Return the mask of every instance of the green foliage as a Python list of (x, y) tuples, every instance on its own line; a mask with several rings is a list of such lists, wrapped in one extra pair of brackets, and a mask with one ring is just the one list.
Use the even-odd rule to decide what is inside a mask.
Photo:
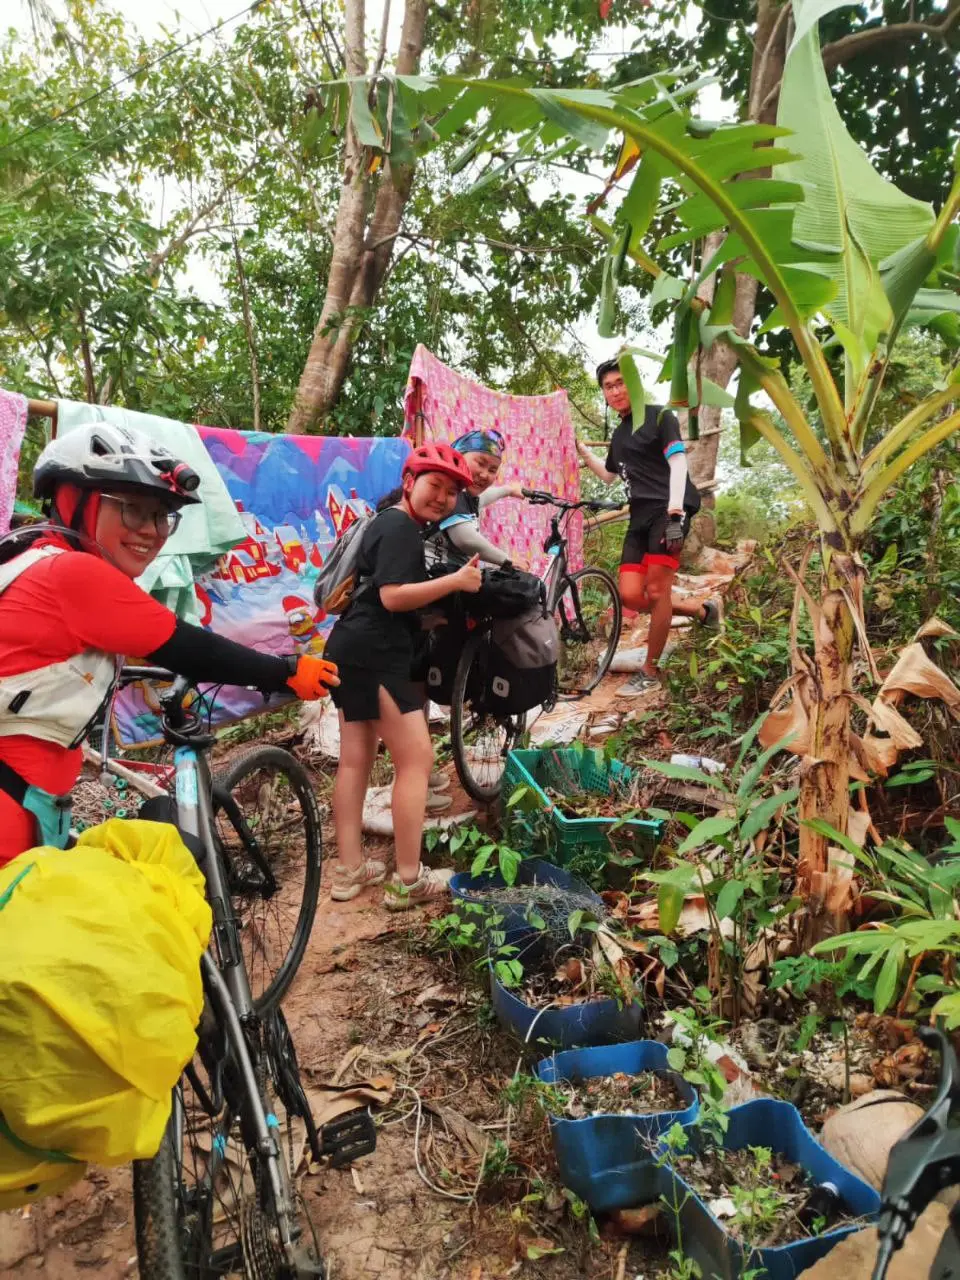
[(657, 886), (660, 927), (668, 937), (678, 924), (687, 895), (702, 894), (708, 911), (712, 944), (721, 960), (723, 990), (714, 993), (718, 1000), (730, 1000), (735, 1024), (739, 1021), (744, 962), (756, 929), (770, 927), (796, 904), (783, 901), (780, 873), (769, 869), (755, 839), (774, 825), (786, 821), (798, 796), (797, 788), (780, 788), (763, 774), (782, 742), (761, 752), (753, 747), (763, 720), (759, 720), (742, 736), (739, 755), (728, 775), (709, 775), (698, 769), (649, 759), (645, 766), (674, 780), (710, 787), (722, 795), (726, 812), (700, 819), (681, 813), (674, 815), (688, 830), (666, 871), (645, 871), (641, 877)]
[(502, 1090), (500, 1095), (503, 1102), (520, 1112), (528, 1105), (536, 1107), (544, 1117), (562, 1115), (565, 1109), (567, 1099), (562, 1087), (542, 1081), (535, 1076), (518, 1072)]
[(686, 1043), (682, 1043), (676, 1035), (668, 1054), (668, 1065), (696, 1088), (700, 1101), (700, 1110), (697, 1123), (699, 1128), (719, 1142), (727, 1131), (728, 1121), (723, 1105), (727, 1082), (723, 1072), (709, 1056), (708, 1051), (711, 1045), (719, 1043), (720, 1033), (727, 1025), (724, 1021), (703, 1012), (710, 1005), (711, 993), (705, 988), (695, 990), (693, 1006), (687, 1009), (675, 1009), (670, 1013), (675, 1025), (683, 1031)]
[[(927, 1007), (933, 1017), (943, 1017), (949, 1030), (960, 1026), (960, 1000), (953, 977), (954, 960), (960, 953), (960, 922), (957, 918), (957, 888), (960, 883), (960, 821), (947, 817), (946, 822), (951, 839), (933, 864), (906, 845), (888, 842), (872, 853), (861, 850), (845, 837), (830, 834), (859, 865), (874, 899), (888, 903), (896, 910), (894, 921), (880, 920), (872, 927), (839, 935), (814, 945), (814, 956), (840, 954), (851, 962), (857, 957), (864, 959), (855, 976), (858, 983), (871, 985), (875, 1012), (882, 1013), (892, 1006), (901, 992), (912, 963), (923, 956), (929, 970), (916, 977), (912, 989), (921, 1007)], [(929, 998), (938, 997), (930, 1008)]]
[(742, 465), (741, 450), (734, 431), (726, 428), (721, 435), (717, 465), (718, 490), (716, 498), (715, 515), (717, 530), (716, 545), (733, 549), (740, 540), (751, 539), (775, 551), (784, 533), (801, 518), (803, 507), (803, 498), (792, 475), (767, 442), (761, 440), (750, 450), (747, 467)]
[(513, 885), (523, 856), (505, 844), (491, 838), (489, 834), (472, 825), (451, 826), (433, 828), (424, 833), (425, 848), (430, 852), (443, 851), (452, 859), (457, 870), (468, 870), (472, 876), (501, 874), (506, 885)]
[[(761, 548), (745, 576), (738, 579), (724, 601), (724, 630), (716, 635), (692, 627), (679, 652), (667, 662), (666, 679), (670, 694), (670, 730), (692, 743), (726, 742), (755, 721), (767, 705), (771, 696), (790, 672), (789, 618), (792, 605), (792, 585), (770, 548)], [(805, 622), (800, 629), (801, 640), (810, 635)]]
[(806, 953), (795, 957), (784, 957), (774, 961), (768, 985), (770, 991), (788, 988), (795, 997), (802, 998), (811, 992), (828, 992), (832, 1001), (839, 1001), (850, 994), (859, 1000), (868, 1000), (872, 994), (872, 985), (858, 980), (852, 956), (833, 958)]
[(770, 1183), (772, 1152), (769, 1148), (749, 1147), (753, 1165), (746, 1171), (747, 1182), (731, 1187), (731, 1194), (736, 1210), (729, 1224), (747, 1245), (760, 1245), (790, 1206), (790, 1199)]

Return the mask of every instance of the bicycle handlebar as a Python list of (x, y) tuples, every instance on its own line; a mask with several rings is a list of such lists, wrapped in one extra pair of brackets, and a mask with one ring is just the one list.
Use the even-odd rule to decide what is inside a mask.
[(574, 503), (545, 491), (524, 488), (521, 495), (533, 505), (552, 505), (563, 511), (572, 511), (584, 509), (594, 512), (607, 511), (619, 511), (623, 504), (616, 502), (606, 502), (594, 500), (581, 500)]
[(170, 687), (159, 692), (157, 696), (166, 720), (172, 728), (179, 730), (187, 723), (187, 712), (183, 705), (184, 701), (194, 684), (189, 678), (155, 666), (124, 665), (120, 671), (119, 683), (122, 687), (142, 680), (155, 680), (170, 684)]

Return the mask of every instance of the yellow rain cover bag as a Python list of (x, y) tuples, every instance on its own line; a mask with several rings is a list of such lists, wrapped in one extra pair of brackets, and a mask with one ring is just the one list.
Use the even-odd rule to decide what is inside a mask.
[(174, 827), (169, 824), (113, 819), (82, 833), (75, 849), (36, 848), (0, 868), (0, 1210), (61, 1190), (83, 1174), (86, 1161), (113, 1166), (156, 1154), (170, 1110), (172, 1088), (194, 1052), (203, 999), (199, 960), (208, 942), (212, 921), (201, 872)]

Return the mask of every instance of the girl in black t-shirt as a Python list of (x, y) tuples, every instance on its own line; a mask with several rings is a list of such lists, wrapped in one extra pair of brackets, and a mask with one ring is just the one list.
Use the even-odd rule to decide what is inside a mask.
[(339, 862), (333, 873), (332, 899), (350, 901), (368, 885), (380, 883), (387, 877), (384, 862), (363, 857), (361, 838), (363, 804), (380, 740), (385, 743), (397, 770), (392, 801), (397, 871), (388, 887), (386, 907), (401, 910), (448, 893), (448, 876), (421, 866), (420, 851), (433, 751), (423, 710), (425, 702), (424, 673), (416, 669), (421, 629), (418, 612), (457, 591), (478, 592), (482, 576), (475, 559), (452, 574), (431, 581), (427, 578), (421, 530), (445, 518), (472, 477), (462, 458), (447, 444), (429, 444), (413, 451), (405, 462), (400, 502), (382, 511), (363, 534), (358, 565), (359, 584), (349, 607), (336, 623), (327, 642), (325, 656), (339, 662), (341, 682), (334, 700), (340, 715), (340, 757), (333, 799)]

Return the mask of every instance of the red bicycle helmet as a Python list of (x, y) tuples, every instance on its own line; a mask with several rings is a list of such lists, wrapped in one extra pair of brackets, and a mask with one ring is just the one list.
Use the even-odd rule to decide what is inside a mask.
[(461, 454), (447, 443), (427, 443), (412, 451), (404, 462), (403, 473), (415, 476), (431, 472), (438, 472), (447, 476), (455, 481), (462, 490), (474, 482), (468, 466)]

